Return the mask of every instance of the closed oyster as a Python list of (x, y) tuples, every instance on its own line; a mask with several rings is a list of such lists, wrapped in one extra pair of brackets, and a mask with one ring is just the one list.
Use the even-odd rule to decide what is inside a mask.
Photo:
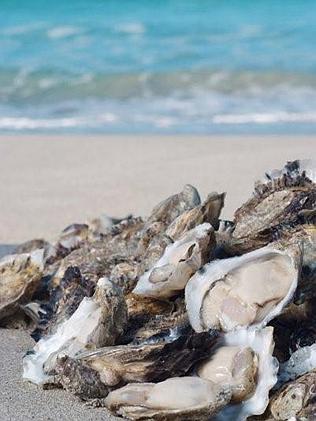
[(270, 400), (268, 417), (271, 414), (275, 420), (280, 420), (284, 421), (292, 419), (307, 420), (316, 420), (315, 392), (316, 378), (316, 370), (314, 370), (293, 381), (288, 383), (275, 393)]
[(266, 174), (266, 179), (262, 182), (256, 184), (254, 196), (250, 199), (235, 212), (235, 227), (232, 238), (231, 245), (231, 250), (238, 253), (242, 253), (262, 247), (274, 240), (283, 231), (306, 222), (315, 222), (316, 192), (315, 163), (311, 161), (298, 161), (288, 162), (282, 170), (278, 171), (276, 170)]
[(88, 239), (89, 235), (89, 229), (88, 225), (75, 223), (75, 224), (70, 225), (64, 229), (59, 237), (55, 243), (51, 246), (47, 247), (46, 254), (46, 263), (51, 264), (65, 257), (72, 251), (78, 248)]
[(228, 403), (231, 397), (230, 391), (219, 386), (209, 381), (196, 377), (174, 377), (157, 384), (151, 383), (130, 384), (114, 391), (110, 392), (105, 401), (106, 406), (112, 411), (114, 411), (119, 415), (132, 420), (146, 419), (155, 420), (163, 420), (192, 421), (209, 420), (211, 416), (217, 413), (224, 405)]
[(83, 400), (98, 399), (106, 397), (110, 389), (107, 385), (102, 382), (99, 373), (88, 366), (83, 364), (78, 360), (68, 356), (64, 356), (58, 359), (55, 368), (56, 375), (54, 377), (54, 383), (62, 386), (66, 390)]
[(43, 250), (39, 249), (31, 253), (8, 255), (0, 260), (0, 319), (2, 319), (13, 314), (19, 309), (19, 305), (27, 303), (31, 298), (39, 284), (43, 273)]
[(158, 204), (154, 208), (146, 223), (146, 227), (150, 226), (153, 223), (157, 222), (161, 222), (167, 226), (172, 222), (180, 215), (184, 212), (193, 208), (199, 205), (201, 201), (199, 194), (195, 187), (187, 184), (180, 193), (178, 193), (169, 197)]
[(212, 328), (229, 331), (239, 327), (255, 326), (264, 326), (272, 319), (281, 312), (284, 307), (292, 298), (297, 286), (300, 263), (300, 253), (299, 249), (291, 251), (279, 249), (271, 246), (260, 249), (238, 257), (214, 261), (206, 265), (190, 279), (185, 290), (186, 305), (191, 325), (198, 332)]
[(99, 278), (105, 276), (109, 277), (113, 268), (119, 263), (126, 261), (130, 261), (137, 253), (137, 248), (140, 233), (143, 227), (143, 222), (141, 218), (130, 218), (112, 227), (111, 233), (100, 240), (85, 243), (78, 249), (73, 251), (62, 260), (57, 270), (52, 279), (51, 283), (52, 287), (56, 287), (65, 274), (66, 269), (70, 266), (74, 266), (78, 267), (81, 273), (84, 278), (96, 283)]
[(200, 205), (194, 208), (183, 213), (170, 224), (166, 230), (166, 235), (174, 240), (178, 240), (184, 233), (196, 227), (197, 226), (206, 222), (211, 224), (214, 229), (218, 229), (219, 223), (219, 218), (221, 211), (223, 207), (226, 194), (214, 192), (209, 194), (206, 200)]
[(136, 294), (158, 298), (167, 298), (176, 295), (179, 291), (183, 290), (188, 280), (208, 259), (215, 244), (213, 227), (209, 224), (205, 223), (187, 232), (177, 241), (173, 244), (167, 247), (161, 259), (148, 271), (140, 278), (132, 293)]
[(76, 357), (80, 362), (98, 372), (103, 383), (109, 386), (113, 386), (122, 385), (131, 382), (158, 382), (172, 376), (182, 376), (188, 373), (192, 366), (197, 362), (205, 358), (209, 355), (210, 351), (217, 343), (220, 336), (218, 331), (213, 331), (209, 333), (204, 332), (199, 334), (196, 333), (189, 328), (177, 335), (170, 336), (163, 341), (152, 343), (150, 342), (137, 345), (130, 344), (112, 347), (101, 348), (94, 351), (81, 352)]
[(127, 310), (123, 295), (120, 290), (116, 287), (106, 278), (101, 278), (98, 282), (96, 290), (92, 298), (84, 297), (79, 306), (69, 319), (64, 321), (59, 325), (54, 334), (43, 338), (37, 343), (33, 350), (27, 353), (23, 361), (23, 378), (37, 384), (51, 383), (53, 381), (50, 375), (54, 373), (57, 358), (64, 355), (73, 356), (79, 351), (89, 348), (94, 349), (101, 346), (113, 345), (122, 334), (127, 322)]
[(42, 239), (36, 239), (38, 238), (31, 240), (18, 245), (14, 250), (14, 254), (30, 253), (38, 249), (45, 249), (49, 247), (50, 245), (46, 240)]

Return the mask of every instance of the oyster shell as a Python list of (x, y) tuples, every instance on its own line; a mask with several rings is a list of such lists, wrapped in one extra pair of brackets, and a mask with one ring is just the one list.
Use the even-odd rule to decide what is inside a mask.
[(272, 355), (274, 346), (273, 337), (273, 327), (267, 327), (263, 329), (242, 329), (234, 332), (230, 332), (225, 335), (223, 348), (219, 348), (214, 357), (200, 365), (198, 372), (204, 379), (211, 380), (223, 387), (230, 387), (232, 390), (232, 402), (240, 402), (240, 404), (225, 408), (220, 415), (220, 419), (229, 419), (246, 420), (249, 416), (263, 414), (269, 402), (269, 392), (277, 382), (278, 362)]
[(59, 325), (54, 334), (43, 338), (36, 344), (33, 350), (27, 353), (23, 360), (23, 378), (37, 384), (51, 383), (53, 381), (50, 375), (53, 374), (57, 358), (64, 355), (73, 356), (79, 351), (88, 348), (93, 349), (97, 347), (108, 345), (113, 345), (122, 334), (127, 322), (127, 310), (124, 298), (120, 290), (116, 287), (107, 278), (101, 278), (98, 282), (96, 290), (92, 298), (84, 297), (79, 306), (69, 319), (64, 321)]
[(109, 277), (113, 268), (119, 263), (132, 260), (137, 253), (137, 247), (139, 240), (140, 233), (143, 227), (143, 222), (141, 218), (131, 218), (113, 226), (111, 233), (100, 240), (85, 243), (78, 249), (73, 251), (62, 260), (58, 268), (51, 281), (51, 286), (56, 287), (65, 274), (66, 269), (70, 266), (74, 266), (78, 267), (81, 273), (84, 278), (96, 283), (99, 278), (105, 276)]
[(255, 327), (265, 326), (268, 322), (281, 312), (284, 307), (292, 298), (297, 286), (300, 265), (299, 248), (292, 253), (288, 250), (282, 250), (271, 246), (254, 251), (238, 257), (214, 261), (206, 265), (190, 279), (185, 290), (186, 307), (192, 327), (198, 332), (205, 330), (218, 328), (227, 331), (240, 327), (250, 326)]
[(212, 192), (214, 193), (209, 194), (206, 200), (200, 205), (194, 208), (183, 213), (179, 216), (170, 224), (166, 230), (166, 235), (174, 240), (178, 240), (184, 233), (196, 227), (197, 226), (206, 222), (211, 224), (214, 229), (218, 229), (219, 223), (219, 216), (223, 207), (226, 194), (224, 193), (219, 194), (216, 192)]
[(162, 201), (157, 205), (154, 208), (146, 223), (146, 227), (150, 226), (153, 222), (161, 222), (167, 226), (177, 218), (180, 214), (197, 206), (200, 205), (201, 200), (198, 192), (194, 186), (187, 184), (180, 193), (173, 195)]
[(242, 253), (256, 249), (265, 245), (274, 240), (281, 232), (306, 222), (315, 222), (314, 212), (316, 205), (316, 196), (315, 163), (311, 161), (298, 161), (288, 162), (282, 170), (276, 170), (266, 174), (266, 179), (262, 182), (256, 184), (254, 196), (250, 199), (235, 212), (235, 227), (232, 238), (231, 247), (232, 252)]
[(77, 267), (70, 266), (67, 269), (59, 285), (51, 291), (50, 299), (48, 303), (40, 305), (36, 302), (30, 303), (24, 307), (25, 312), (37, 323), (37, 329), (32, 333), (32, 337), (37, 340), (45, 333), (53, 333), (58, 325), (69, 318), (75, 311), (84, 297), (91, 297), (95, 287), (94, 284), (82, 278), (80, 271)]
[(13, 254), (17, 254), (30, 253), (38, 249), (47, 249), (50, 245), (46, 240), (42, 239), (35, 239), (28, 241), (18, 245), (14, 250)]
[(84, 365), (79, 361), (68, 356), (64, 356), (58, 359), (55, 368), (56, 375), (54, 377), (54, 383), (62, 386), (66, 390), (83, 400), (98, 399), (106, 397), (110, 389), (107, 385), (102, 382), (99, 373), (88, 366)]
[(144, 343), (137, 345), (130, 344), (112, 347), (101, 348), (94, 351), (80, 352), (75, 358), (85, 365), (93, 369), (99, 373), (101, 381), (108, 386), (116, 386), (125, 384), (131, 382), (156, 382), (164, 380), (170, 377), (182, 376), (187, 374), (195, 363), (205, 358), (209, 355), (210, 351), (217, 343), (220, 337), (219, 332), (215, 331), (197, 334), (189, 328), (177, 335), (169, 336), (166, 341)]
[(43, 250), (39, 249), (31, 253), (8, 255), (0, 260), (0, 320), (15, 313), (19, 308), (20, 304), (25, 304), (30, 300), (33, 294), (40, 283), (43, 271)]
[(213, 383), (197, 377), (174, 377), (157, 384), (151, 383), (130, 384), (114, 391), (110, 392), (105, 401), (106, 406), (111, 410), (122, 416), (132, 420), (146, 419), (155, 420), (176, 420), (180, 421), (209, 420), (211, 416), (218, 412), (223, 406), (229, 402), (231, 395), (229, 390), (224, 389)]
[(141, 276), (132, 293), (157, 298), (168, 298), (176, 295), (179, 291), (183, 290), (188, 280), (208, 259), (214, 245), (214, 232), (211, 224), (205, 223), (187, 232), (177, 241), (173, 244), (167, 247), (162, 257), (151, 269)]
[(272, 396), (269, 406), (269, 415), (271, 414), (275, 420), (284, 420), (284, 421), (292, 419), (307, 420), (312, 420), (316, 419), (315, 393), (316, 394), (315, 388), (316, 382), (316, 370), (314, 370), (285, 385)]

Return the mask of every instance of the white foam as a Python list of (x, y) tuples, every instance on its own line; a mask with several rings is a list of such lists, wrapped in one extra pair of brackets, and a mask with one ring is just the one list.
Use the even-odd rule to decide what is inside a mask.
[(117, 25), (115, 29), (119, 32), (130, 34), (142, 34), (146, 32), (146, 28), (144, 24), (140, 22), (130, 22), (128, 23)]
[(60, 27), (55, 27), (47, 31), (47, 36), (52, 39), (58, 39), (65, 38), (81, 33), (82, 31), (80, 28), (72, 26), (58, 26)]

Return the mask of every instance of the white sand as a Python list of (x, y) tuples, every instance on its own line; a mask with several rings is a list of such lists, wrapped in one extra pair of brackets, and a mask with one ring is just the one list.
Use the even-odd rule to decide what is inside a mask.
[(148, 213), (156, 202), (181, 189), (186, 182), (196, 186), (203, 197), (212, 190), (227, 191), (227, 199), (223, 217), (231, 217), (234, 209), (240, 205), (249, 195), (253, 187), (254, 180), (262, 176), (265, 170), (282, 166), (286, 160), (298, 158), (316, 156), (316, 137), (201, 137), (193, 136), (161, 137), (143, 136), (57, 137), (50, 136), (16, 137), (0, 137), (0, 196), (1, 200), (0, 213), (0, 243), (16, 243), (35, 237), (45, 236), (51, 238), (67, 225), (73, 222), (83, 222), (88, 218), (104, 213), (116, 216), (124, 216), (130, 212), (143, 215)]
[[(214, 190), (227, 192), (227, 200), (223, 216), (230, 219), (235, 208), (248, 198), (253, 188), (254, 180), (262, 176), (265, 170), (281, 167), (287, 160), (316, 156), (316, 137), (208, 137), (186, 136), (159, 137), (151, 136), (105, 136), (95, 137), (46, 136), (3, 136), (0, 141), (0, 243), (9, 245), (37, 237), (51, 238), (68, 224), (74, 222), (83, 222), (88, 218), (104, 213), (120, 217), (131, 212), (145, 216), (158, 201), (179, 190), (186, 182), (195, 185), (203, 196)], [(32, 341), (24, 332), (0, 330), (0, 421), (53, 420), (102, 420), (110, 419), (107, 411), (86, 409), (73, 397), (62, 391), (43, 391), (21, 381), (21, 359), (24, 352), (31, 347)]]

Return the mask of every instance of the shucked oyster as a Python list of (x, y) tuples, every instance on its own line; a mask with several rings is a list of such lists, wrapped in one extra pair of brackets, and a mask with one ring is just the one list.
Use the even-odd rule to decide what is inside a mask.
[(160, 260), (148, 271), (140, 278), (133, 292), (136, 294), (158, 298), (166, 298), (174, 296), (179, 291), (183, 290), (190, 277), (202, 266), (206, 263), (215, 244), (213, 228), (210, 224), (205, 223), (187, 232), (176, 242), (168, 246)]
[(53, 382), (49, 375), (53, 373), (57, 358), (63, 355), (74, 356), (77, 352), (88, 348), (93, 349), (100, 346), (113, 345), (119, 336), (122, 334), (127, 322), (127, 311), (125, 302), (121, 291), (105, 278), (101, 278), (98, 282), (96, 290), (92, 298), (84, 297), (78, 308), (69, 319), (62, 322), (53, 335), (42, 338), (36, 345), (24, 358), (23, 365), (24, 369), (23, 378), (37, 384), (43, 384)]
[(189, 280), (185, 292), (186, 305), (191, 325), (198, 332), (212, 328), (216, 328), (229, 331), (239, 327), (254, 326), (264, 326), (274, 317), (281, 312), (284, 307), (291, 299), (297, 286), (299, 266), (300, 262), (299, 256), (299, 250), (291, 252), (273, 247), (266, 247), (238, 257), (214, 261), (206, 265)]
[(205, 380), (198, 377), (174, 377), (157, 384), (151, 383), (129, 384), (110, 393), (105, 400), (106, 406), (111, 410), (122, 416), (132, 420), (146, 419), (155, 420), (193, 421), (202, 420), (209, 420), (211, 416), (217, 413), (224, 405), (228, 403), (231, 397), (230, 391), (219, 386), (210, 381)]
[(0, 260), (0, 319), (14, 314), (18, 309), (20, 304), (24, 304), (30, 300), (40, 282), (43, 271), (43, 250), (40, 249), (30, 253), (10, 255), (5, 257)]
[[(244, 420), (251, 415), (261, 415), (265, 410), (269, 401), (269, 392), (277, 382), (278, 362), (272, 355), (274, 346), (273, 337), (273, 327), (269, 327), (262, 329), (242, 329), (234, 332), (226, 333), (224, 341), (224, 346), (219, 348), (209, 360), (200, 364), (198, 371), (198, 375), (206, 380), (210, 380), (223, 387), (231, 388), (232, 394), (232, 402), (241, 404), (223, 410), (220, 419), (224, 420), (229, 419)], [(226, 415), (229, 411), (230, 418)]]

